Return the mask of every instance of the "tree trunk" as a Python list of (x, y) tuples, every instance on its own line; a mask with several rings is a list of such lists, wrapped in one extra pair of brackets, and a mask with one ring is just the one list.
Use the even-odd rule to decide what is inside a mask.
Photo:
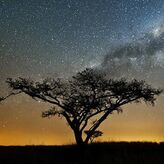
[(89, 139), (91, 138), (87, 138), (85, 141), (86, 145), (87, 144), (89, 143)]
[(84, 142), (86, 143), (84, 144), (88, 144), (90, 139), (91, 139), (91, 136), (93, 135), (87, 135), (87, 136)]
[(78, 130), (74, 130), (74, 134), (77, 146), (78, 145), (84, 145), (84, 142), (82, 138), (82, 133)]

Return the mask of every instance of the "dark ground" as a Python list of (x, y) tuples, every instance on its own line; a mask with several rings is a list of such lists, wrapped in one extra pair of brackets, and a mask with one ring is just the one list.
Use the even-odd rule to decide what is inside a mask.
[(51, 163), (56, 164), (164, 164), (164, 143), (160, 143), (136, 142), (129, 142), (131, 143), (123, 142), (111, 142), (107, 143), (98, 143), (90, 145), (86, 147), (80, 148), (75, 145), (61, 146), (0, 146), (0, 164), (26, 164), (24, 163), (33, 164), (47, 164)]

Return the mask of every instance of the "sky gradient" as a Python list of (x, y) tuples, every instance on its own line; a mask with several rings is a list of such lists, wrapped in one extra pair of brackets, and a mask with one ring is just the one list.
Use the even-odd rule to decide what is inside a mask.
[[(40, 81), (47, 77), (59, 77), (66, 78), (88, 67), (101, 69), (108, 73), (110, 77), (115, 78), (125, 77), (129, 79), (135, 78), (144, 80), (154, 87), (164, 88), (164, 0), (82, 0), (14, 0), (0, 0), (0, 96), (4, 96), (10, 91), (5, 83), (5, 79), (9, 77), (25, 77)], [(64, 119), (45, 119), (41, 118), (41, 111), (45, 110), (51, 105), (40, 102), (39, 103), (24, 95), (13, 97), (0, 104), (0, 145), (50, 144), (66, 144), (75, 142), (71, 131), (65, 123)], [(117, 113), (113, 114), (101, 127), (105, 134), (99, 139), (109, 141), (113, 140), (134, 141), (164, 141), (164, 97), (162, 94), (158, 100), (156, 106), (152, 107), (144, 105), (126, 105), (123, 113), (118, 115)]]

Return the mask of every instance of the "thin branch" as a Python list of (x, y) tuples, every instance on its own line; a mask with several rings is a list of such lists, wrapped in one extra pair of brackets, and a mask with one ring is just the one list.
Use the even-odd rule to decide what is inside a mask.
[(16, 93), (13, 92), (9, 94), (5, 97), (0, 97), (0, 101), (2, 101), (10, 97), (11, 96), (12, 96), (22, 93), (22, 91), (20, 91)]

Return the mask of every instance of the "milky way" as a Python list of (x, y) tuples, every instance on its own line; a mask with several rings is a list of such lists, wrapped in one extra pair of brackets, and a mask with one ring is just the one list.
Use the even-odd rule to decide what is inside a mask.
[(163, 23), (158, 26), (150, 31), (142, 35), (144, 36), (132, 42), (123, 44), (115, 47), (105, 56), (103, 61), (101, 65), (101, 68), (112, 76), (117, 77), (123, 77), (138, 78), (143, 79), (150, 82), (155, 82), (157, 86), (158, 85), (164, 86), (163, 79), (164, 81), (164, 29), (164, 25)]
[[(156, 87), (164, 88), (164, 0), (27, 0), (0, 0), (0, 89), (1, 93), (0, 96), (8, 93), (8, 89), (5, 83), (5, 79), (9, 77), (29, 77), (39, 81), (46, 77), (57, 77), (55, 76), (67, 77), (87, 67), (98, 68), (106, 72), (112, 77), (120, 77), (137, 78), (145, 80)], [(19, 107), (17, 116), (8, 114), (9, 106), (0, 106), (0, 108), (6, 109), (6, 113), (0, 110), (0, 126), (4, 129), (12, 124), (10, 120), (15, 119), (19, 121), (24, 118), (26, 114), (31, 115), (24, 112)], [(15, 98), (13, 102), (18, 105), (29, 99), (19, 98)], [(160, 101), (160, 112), (162, 112), (163, 101)], [(164, 112), (158, 115), (164, 116)], [(38, 113), (34, 115), (39, 117)], [(164, 127), (160, 128), (164, 131)]]

